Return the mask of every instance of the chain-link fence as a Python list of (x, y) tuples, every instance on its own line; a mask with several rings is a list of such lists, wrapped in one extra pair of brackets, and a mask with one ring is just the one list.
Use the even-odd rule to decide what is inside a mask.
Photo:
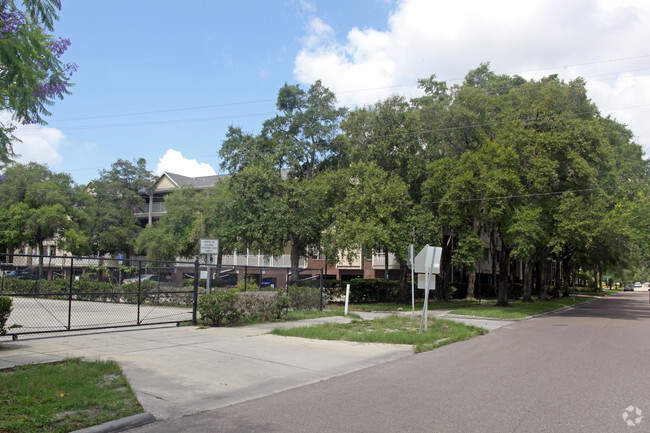
[(13, 309), (7, 323), (8, 335), (16, 339), (19, 335), (160, 324), (197, 323), (197, 305), (199, 297), (211, 291), (236, 288), (242, 291), (267, 290), (280, 290), (292, 299), (295, 307), (322, 308), (327, 301), (323, 288), (322, 269), (301, 269), (297, 273), (288, 268), (202, 264), (198, 262), (168, 261), (151, 261), (139, 259), (122, 259), (87, 257), (18, 255), (0, 254), (0, 295), (12, 297)]

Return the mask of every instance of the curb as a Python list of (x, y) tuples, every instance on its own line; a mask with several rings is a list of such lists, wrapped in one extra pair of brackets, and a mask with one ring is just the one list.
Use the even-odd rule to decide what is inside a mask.
[(121, 432), (148, 424), (156, 421), (156, 418), (149, 412), (145, 412), (140, 414), (135, 415), (93, 426), (77, 430), (70, 433), (110, 433)]

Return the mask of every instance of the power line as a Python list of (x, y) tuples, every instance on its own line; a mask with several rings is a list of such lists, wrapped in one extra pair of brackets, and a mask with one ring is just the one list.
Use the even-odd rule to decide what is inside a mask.
[[(93, 120), (170, 113), (200, 110), (274, 102), (276, 99), (262, 99), (249, 101), (239, 101), (191, 107), (170, 108), (170, 109), (115, 114), (64, 119), (57, 120), (57, 122), (70, 122), (82, 120)], [(269, 115), (269, 113), (245, 113), (238, 115), (218, 116), (160, 121), (134, 122), (115, 124), (61, 127), (67, 130), (89, 129), (110, 128), (182, 123), (250, 117)], [(624, 58), (603, 60), (529, 70), (520, 72), (519, 74), (555, 69), (589, 65), (648, 58), (650, 55), (641, 55)], [(399, 84), (392, 86), (383, 86), (371, 88), (352, 89), (339, 91), (338, 94), (346, 94), (409, 87), (413, 87), (413, 83)], [(617, 75), (631, 72), (646, 71), (650, 68), (645, 68), (627, 71), (618, 71), (588, 76), (583, 78)], [(444, 82), (462, 82), (464, 78), (454, 79), (438, 80)], [(511, 86), (500, 88), (504, 91)], [(492, 91), (499, 90), (493, 87)], [(589, 80), (592, 82), (601, 80)], [(517, 72), (511, 75), (518, 75)]]

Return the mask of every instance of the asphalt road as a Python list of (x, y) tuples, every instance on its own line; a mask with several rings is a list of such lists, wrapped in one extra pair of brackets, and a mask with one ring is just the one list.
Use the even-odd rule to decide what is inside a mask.
[(647, 293), (625, 293), (602, 299), (551, 315), (514, 323), (472, 340), (454, 344), (306, 386), (219, 409), (139, 428), (133, 432), (390, 432), (590, 432), (646, 432), (650, 429), (650, 356), (650, 305)]

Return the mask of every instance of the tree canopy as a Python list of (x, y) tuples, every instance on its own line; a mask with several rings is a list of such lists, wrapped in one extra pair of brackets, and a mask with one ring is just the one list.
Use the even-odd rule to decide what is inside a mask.
[(45, 124), (44, 117), (50, 114), (47, 107), (53, 105), (55, 99), (60, 99), (69, 94), (70, 80), (72, 74), (76, 69), (76, 65), (64, 62), (60, 59), (70, 44), (69, 39), (57, 38), (51, 34), (60, 6), (60, 0), (23, 0), (23, 8), (17, 7), (15, 0), (3, 0), (0, 4), (0, 111), (6, 111), (12, 114), (12, 123), (0, 123), (0, 164), (7, 164), (14, 155), (12, 143), (16, 138), (13, 134), (16, 124)]

